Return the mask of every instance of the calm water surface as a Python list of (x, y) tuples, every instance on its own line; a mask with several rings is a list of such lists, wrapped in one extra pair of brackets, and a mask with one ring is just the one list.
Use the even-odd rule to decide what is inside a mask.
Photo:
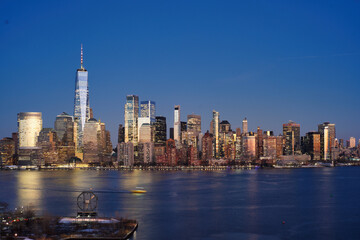
[[(98, 211), (100, 216), (122, 216), (139, 220), (139, 227), (133, 238), (137, 240), (148, 239), (250, 239), (254, 240), (291, 239), (360, 239), (360, 167), (339, 167), (337, 168), (303, 169), (275, 169), (220, 171), (207, 172), (197, 171), (96, 171), (75, 170), (71, 171), (0, 171), (0, 201), (6, 201), (13, 207), (32, 204), (39, 212), (57, 215), (75, 215), (77, 211), (76, 199), (81, 191), (92, 189), (99, 197)], [(128, 193), (137, 186), (145, 187), (147, 194), (139, 195)]]

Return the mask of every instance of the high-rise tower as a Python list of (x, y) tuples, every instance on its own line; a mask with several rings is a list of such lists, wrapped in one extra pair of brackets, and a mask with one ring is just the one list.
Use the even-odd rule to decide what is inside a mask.
[(138, 142), (138, 128), (139, 108), (139, 97), (135, 95), (127, 95), (126, 97), (125, 112), (124, 116), (125, 118), (125, 143), (130, 142), (131, 142), (136, 146)]
[(285, 155), (289, 155), (300, 154), (301, 149), (300, 132), (300, 124), (294, 123), (296, 122), (289, 121), (289, 123), (283, 124), (283, 135), (285, 139), (284, 154)]
[(20, 148), (29, 147), (35, 147), (37, 146), (38, 138), (39, 134), (42, 129), (42, 113), (40, 112), (20, 112), (22, 113), (18, 113), (18, 132), (19, 146)]
[(320, 134), (321, 157), (322, 160), (335, 160), (333, 159), (332, 158), (332, 153), (333, 149), (335, 146), (335, 141), (336, 135), (335, 124), (334, 124), (327, 122), (322, 123), (324, 124), (319, 124), (318, 127), (318, 131)]
[(180, 105), (175, 105), (174, 110), (174, 139), (177, 144), (179, 144), (181, 141), (181, 130), (180, 113)]
[(80, 69), (77, 69), (76, 76), (75, 90), (74, 113), (74, 118), (77, 118), (79, 121), (77, 131), (77, 142), (80, 149), (83, 145), (82, 141), (85, 123), (89, 120), (90, 116), (89, 97), (88, 77), (88, 73), (87, 71), (83, 66), (83, 48), (81, 44), (81, 65)]
[(144, 124), (149, 124), (149, 125), (151, 129), (154, 123), (155, 123), (156, 105), (154, 101), (141, 101), (140, 106), (140, 116), (138, 119), (138, 137), (140, 140), (140, 134), (141, 128), (143, 125)]
[(214, 156), (215, 158), (219, 158), (219, 126), (220, 116), (218, 111), (213, 110), (213, 117), (212, 121), (213, 131), (214, 150)]
[(242, 126), (243, 132), (244, 135), (248, 133), (248, 124), (246, 116), (242, 122)]

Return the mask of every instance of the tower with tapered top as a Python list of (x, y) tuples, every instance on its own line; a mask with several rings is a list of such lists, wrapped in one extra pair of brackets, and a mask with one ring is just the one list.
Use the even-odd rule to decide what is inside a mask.
[(77, 123), (77, 149), (80, 150), (83, 146), (83, 142), (82, 142), (85, 123), (87, 122), (90, 117), (89, 97), (88, 76), (88, 72), (83, 66), (83, 48), (81, 43), (81, 66), (76, 72), (75, 92), (74, 109), (74, 119)]

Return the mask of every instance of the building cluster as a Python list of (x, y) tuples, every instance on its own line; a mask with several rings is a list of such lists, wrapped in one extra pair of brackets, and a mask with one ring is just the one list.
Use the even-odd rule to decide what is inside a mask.
[[(274, 164), (278, 161), (329, 161), (338, 159), (344, 149), (343, 140), (338, 141), (336, 137), (335, 124), (327, 122), (318, 125), (318, 132), (309, 132), (304, 136), (300, 136), (300, 124), (291, 121), (283, 125), (283, 131), (281, 135), (275, 136), (272, 131), (265, 131), (258, 127), (255, 133), (248, 130), (248, 122), (246, 118), (242, 121), (242, 128), (232, 129), (230, 123), (226, 120), (220, 120), (220, 113), (213, 110), (210, 130), (202, 134), (201, 127), (201, 116), (195, 114), (187, 115), (187, 122), (182, 122), (180, 116), (180, 105), (175, 105), (173, 127), (170, 128), (169, 139), (167, 139), (167, 131), (166, 118), (162, 116), (155, 116), (155, 101), (143, 101), (139, 103), (139, 96), (129, 94), (126, 98), (125, 111), (125, 125), (120, 124), (118, 137), (117, 154), (119, 164), (128, 166), (137, 165), (165, 165), (169, 166), (184, 165), (233, 164), (240, 164), (252, 162)], [(351, 138), (347, 148), (355, 148), (355, 139)]]
[(12, 138), (5, 138), (0, 140), (1, 164), (15, 164), (20, 166), (29, 165), (37, 165), (35, 166), (67, 164), (71, 162), (81, 162), (90, 165), (97, 165), (113, 161), (111, 160), (113, 150), (110, 138), (110, 132), (106, 130), (104, 123), (93, 118), (93, 113), (89, 103), (88, 71), (83, 66), (83, 52), (81, 47), (81, 67), (76, 72), (74, 107), (74, 115), (72, 116), (64, 112), (56, 117), (54, 128), (43, 128), (42, 112), (22, 112), (17, 115), (18, 131), (12, 134)]
[(18, 114), (18, 131), (12, 134), (12, 138), (3, 138), (0, 142), (1, 164), (32, 165), (55, 165), (79, 162), (89, 165), (100, 165), (115, 164), (128, 166), (139, 165), (160, 165), (173, 166), (182, 165), (189, 166), (198, 165), (263, 163), (274, 164), (278, 161), (329, 161), (341, 158), (360, 156), (360, 151), (356, 146), (356, 141), (353, 137), (344, 145), (344, 141), (336, 138), (335, 124), (327, 122), (318, 125), (318, 131), (306, 133), (304, 137), (300, 135), (300, 124), (293, 122), (283, 124), (283, 131), (281, 135), (275, 136), (272, 131), (264, 131), (259, 126), (255, 132), (249, 131), (247, 118), (243, 119), (241, 128), (233, 129), (227, 120), (220, 120), (220, 113), (214, 110), (208, 131), (201, 131), (201, 116), (194, 114), (187, 115), (187, 121), (181, 121), (181, 110), (180, 105), (174, 105), (174, 121), (167, 134), (168, 125), (164, 116), (156, 116), (156, 105), (154, 101), (139, 101), (139, 97), (135, 95), (127, 95), (124, 110), (124, 124), (119, 125), (117, 146), (114, 150), (110, 138), (110, 132), (106, 130), (105, 123), (95, 119), (89, 104), (88, 72), (83, 66), (83, 52), (81, 46), (81, 66), (76, 72), (74, 107), (74, 114), (70, 115), (64, 112), (55, 118), (54, 128), (43, 128), (41, 112), (22, 112)]

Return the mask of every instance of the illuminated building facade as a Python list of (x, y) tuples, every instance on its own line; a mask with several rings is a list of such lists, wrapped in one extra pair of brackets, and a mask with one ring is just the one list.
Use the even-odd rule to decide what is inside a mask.
[(301, 147), (300, 128), (300, 124), (290, 121), (289, 123), (283, 124), (283, 135), (285, 138), (284, 155), (289, 155), (300, 154), (301, 152)]
[(140, 116), (138, 119), (138, 136), (139, 140), (141, 138), (140, 131), (143, 124), (147, 124), (151, 126), (152, 127), (152, 131), (154, 132), (153, 125), (154, 127), (155, 119), (156, 109), (154, 101), (141, 101), (140, 106)]
[(277, 147), (276, 149), (277, 143), (277, 137), (273, 136), (265, 136), (263, 139), (263, 156), (265, 157), (269, 157), (275, 159), (277, 156)]
[(138, 128), (139, 108), (139, 100), (138, 96), (134, 95), (129, 95), (126, 97), (125, 112), (124, 116), (125, 118), (125, 143), (130, 142), (131, 142), (136, 146), (138, 142)]
[(204, 161), (208, 161), (212, 159), (213, 155), (213, 139), (212, 135), (208, 132), (206, 132), (203, 137), (202, 140), (202, 160)]
[(334, 147), (335, 149), (335, 141), (336, 135), (335, 124), (329, 123), (330, 122), (325, 122), (323, 123), (318, 125), (318, 131), (320, 134), (321, 154), (321, 159), (324, 160), (331, 160), (331, 153), (333, 149)]
[(261, 127), (257, 127), (256, 144), (256, 158), (258, 158), (258, 159), (263, 156), (263, 131), (259, 128)]
[(99, 163), (99, 151), (98, 147), (99, 143), (99, 138), (98, 134), (100, 133), (100, 128), (101, 130), (100, 124), (96, 119), (90, 118), (86, 123), (84, 129), (83, 143), (84, 163), (93, 164)]
[(154, 140), (155, 146), (165, 146), (167, 138), (167, 132), (166, 117), (160, 116), (156, 116), (154, 125), (155, 129)]
[(67, 146), (74, 142), (74, 120), (73, 116), (68, 115), (67, 113), (63, 112), (63, 113), (57, 116), (54, 125), (57, 136), (57, 139), (60, 141), (61, 145)]
[(153, 142), (153, 130), (152, 132), (153, 126), (148, 123), (143, 123), (140, 128), (139, 133), (139, 143), (152, 142)]
[(310, 155), (311, 156), (311, 160), (321, 160), (321, 148), (320, 133), (318, 132), (309, 132), (303, 137), (302, 138), (302, 152)]
[(356, 139), (354, 137), (350, 137), (349, 142), (349, 148), (355, 148), (356, 146)]
[(9, 138), (7, 137), (0, 140), (0, 149), (1, 161), (0, 165), (13, 165), (15, 160), (14, 158), (16, 146), (15, 145), (15, 141), (13, 138)]
[(38, 138), (39, 134), (42, 129), (42, 116), (41, 112), (22, 112), (18, 114), (18, 130), (19, 148), (28, 147), (36, 147), (37, 145)]
[(220, 157), (219, 152), (219, 131), (220, 115), (218, 111), (213, 110), (212, 126), (213, 130), (213, 134), (214, 148), (214, 152), (213, 156), (216, 158), (218, 158)]
[(117, 159), (120, 165), (129, 166), (133, 166), (134, 164), (134, 146), (132, 142), (126, 142), (128, 143), (123, 142), (122, 143), (118, 143), (117, 148), (118, 150), (117, 155)]
[(167, 165), (172, 166), (176, 166), (178, 163), (178, 158), (177, 153), (176, 144), (175, 140), (171, 139), (169, 139), (166, 141), (165, 156), (165, 160)]
[(248, 133), (248, 122), (246, 116), (242, 122), (242, 127), (243, 133), (244, 135)]
[(154, 101), (141, 101), (140, 106), (140, 117), (145, 118), (149, 118), (151, 124), (155, 122), (156, 109), (156, 105)]
[(181, 142), (181, 130), (180, 113), (180, 105), (175, 105), (174, 110), (174, 139), (177, 144)]
[(58, 161), (57, 142), (58, 142), (57, 135), (55, 130), (51, 128), (43, 128), (40, 133), (39, 133), (37, 146), (42, 148), (42, 152), (43, 158), (45, 165), (48, 165), (57, 163)]
[(83, 146), (83, 135), (85, 124), (90, 118), (89, 95), (88, 76), (88, 72), (83, 66), (83, 50), (81, 45), (81, 65), (80, 69), (77, 69), (76, 76), (75, 89), (74, 112), (74, 118), (78, 118), (77, 137), (77, 144), (79, 151)]
[(143, 143), (139, 143), (139, 159), (141, 164), (146, 164), (146, 165), (154, 163), (155, 155), (154, 148), (154, 144), (151, 142), (141, 142)]
[(254, 135), (252, 134), (253, 135), (249, 135), (243, 136), (242, 140), (243, 142), (243, 153), (246, 157), (253, 158), (256, 156), (256, 139)]
[(187, 132), (192, 135), (198, 137), (201, 132), (201, 116), (199, 115), (192, 114), (187, 116)]

